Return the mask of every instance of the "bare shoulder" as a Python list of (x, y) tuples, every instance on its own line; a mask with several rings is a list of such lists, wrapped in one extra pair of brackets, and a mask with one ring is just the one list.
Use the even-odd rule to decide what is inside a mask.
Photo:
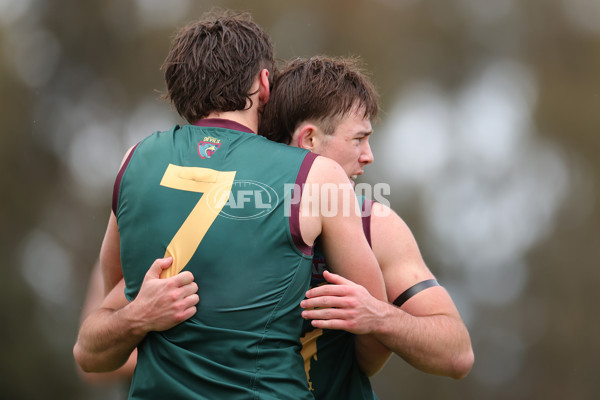
[(341, 166), (333, 160), (322, 156), (317, 156), (314, 161), (308, 176), (307, 177), (307, 183), (349, 183), (345, 173)]
[[(340, 227), (353, 223), (360, 228), (360, 221), (357, 214), (352, 218), (343, 218), (344, 214), (340, 212), (334, 212), (334, 210), (341, 210), (352, 207), (358, 209), (358, 204), (349, 180), (343, 169), (337, 162), (322, 156), (317, 156), (314, 161), (306, 179), (306, 184), (303, 189), (300, 204), (300, 227), (302, 238), (306, 244), (312, 245), (317, 236), (321, 235), (330, 228)], [(363, 230), (357, 229), (359, 235)]]

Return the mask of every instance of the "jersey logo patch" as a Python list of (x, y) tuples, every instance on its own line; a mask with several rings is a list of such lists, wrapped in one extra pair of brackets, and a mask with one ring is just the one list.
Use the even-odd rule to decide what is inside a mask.
[(211, 137), (204, 137), (205, 141), (200, 141), (198, 145), (198, 152), (199, 156), (203, 159), (207, 158), (211, 158), (214, 153), (219, 149), (221, 144), (219, 139)]

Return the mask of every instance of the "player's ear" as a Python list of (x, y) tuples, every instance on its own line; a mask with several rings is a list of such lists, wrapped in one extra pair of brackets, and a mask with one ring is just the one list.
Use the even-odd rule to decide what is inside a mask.
[(312, 151), (314, 151), (317, 145), (317, 134), (318, 136), (317, 128), (313, 124), (307, 123), (303, 123), (296, 129), (293, 136), (291, 145), (306, 149)]
[(266, 69), (262, 69), (259, 74), (259, 101), (261, 106), (266, 104), (268, 102), (270, 95), (269, 71)]

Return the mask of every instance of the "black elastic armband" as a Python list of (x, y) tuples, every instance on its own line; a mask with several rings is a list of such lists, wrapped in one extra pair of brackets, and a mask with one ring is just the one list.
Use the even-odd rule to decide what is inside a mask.
[(393, 304), (399, 307), (412, 297), (418, 293), (430, 287), (436, 286), (440, 286), (436, 279), (430, 279), (418, 283), (407, 289), (394, 300)]

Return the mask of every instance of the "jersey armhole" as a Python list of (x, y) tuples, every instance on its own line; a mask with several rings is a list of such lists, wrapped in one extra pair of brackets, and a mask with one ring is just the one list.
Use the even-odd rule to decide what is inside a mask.
[(140, 143), (138, 142), (131, 150), (123, 163), (120, 168), (114, 183), (112, 201), (112, 210), (116, 217), (117, 214), (117, 210), (119, 195), (120, 186), (122, 179), (124, 173), (130, 161), (133, 154), (137, 148)]
[[(302, 237), (300, 229), (300, 200), (302, 197), (302, 192), (309, 172), (317, 156), (315, 153), (308, 152), (302, 162), (298, 173), (292, 195), (292, 199), (300, 199), (296, 202), (292, 202), (290, 205), (289, 227), (291, 236), (294, 244), (299, 251), (303, 254), (309, 256), (313, 256), (313, 247), (306, 244)], [(299, 194), (295, 192), (299, 190)]]
[[(370, 247), (372, 248), (371, 237), (371, 218), (373, 205), (375, 202), (374, 200), (370, 200), (363, 197), (362, 200), (361, 212), (361, 216), (363, 228), (364, 233)], [(360, 195), (359, 198), (360, 200)]]

